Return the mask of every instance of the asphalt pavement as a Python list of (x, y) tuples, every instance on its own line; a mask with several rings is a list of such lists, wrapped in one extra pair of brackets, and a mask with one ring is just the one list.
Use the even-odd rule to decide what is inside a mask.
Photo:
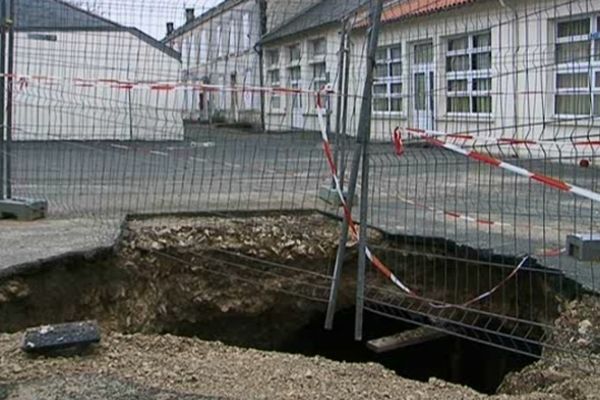
[[(0, 269), (37, 260), (45, 256), (109, 245), (118, 235), (120, 221), (128, 214), (167, 214), (187, 212), (220, 211), (314, 209), (338, 212), (318, 199), (319, 188), (330, 183), (329, 171), (318, 136), (309, 134), (256, 134), (223, 129), (200, 129), (191, 142), (41, 142), (16, 143), (11, 158), (13, 166), (12, 185), (16, 197), (47, 199), (50, 206), (48, 219), (32, 223), (0, 221)], [(510, 256), (533, 255), (544, 265), (561, 269), (594, 290), (598, 287), (594, 279), (595, 263), (578, 262), (564, 252), (567, 234), (600, 232), (598, 210), (592, 202), (440, 149), (408, 146), (404, 155), (398, 157), (389, 143), (371, 145), (369, 185), (369, 223), (388, 232), (412, 237), (441, 238), (485, 252)], [(509, 162), (598, 192), (598, 170), (594, 167), (584, 169), (572, 165), (546, 161), (513, 159)], [(346, 152), (351, 151), (355, 143), (348, 141), (344, 147)]]

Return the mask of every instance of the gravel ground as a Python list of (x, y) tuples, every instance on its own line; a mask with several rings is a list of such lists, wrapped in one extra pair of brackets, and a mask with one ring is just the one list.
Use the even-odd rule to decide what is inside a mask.
[[(4, 381), (4, 397), (0, 388), (0, 397), (4, 400), (57, 399), (167, 399), (175, 398), (192, 399), (217, 398), (246, 399), (482, 399), (486, 397), (470, 389), (436, 380), (425, 383), (406, 380), (376, 364), (347, 364), (316, 358), (228, 347), (218, 343), (171, 336), (153, 336), (108, 334), (92, 354), (74, 358), (30, 358), (18, 350), (21, 335), (0, 335), (0, 384)], [(562, 399), (548, 394), (532, 394), (518, 397), (524, 399)], [(513, 398), (504, 395), (495, 398)]]

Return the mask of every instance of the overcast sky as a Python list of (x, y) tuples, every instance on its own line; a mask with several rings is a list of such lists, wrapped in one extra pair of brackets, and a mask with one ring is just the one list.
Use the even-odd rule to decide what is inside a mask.
[(87, 5), (91, 10), (95, 10), (102, 15), (107, 18), (124, 25), (136, 27), (153, 36), (158, 39), (162, 39), (165, 35), (166, 31), (166, 22), (170, 21), (175, 22), (176, 27), (180, 26), (185, 20), (184, 13), (185, 8), (192, 7), (196, 9), (196, 16), (224, 0), (66, 0), (73, 3)]

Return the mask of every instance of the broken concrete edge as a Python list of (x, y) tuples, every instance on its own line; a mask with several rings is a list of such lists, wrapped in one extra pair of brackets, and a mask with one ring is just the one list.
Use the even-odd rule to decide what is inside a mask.
[(101, 246), (71, 251), (32, 261), (7, 267), (0, 270), (0, 280), (7, 280), (19, 276), (23, 276), (32, 275), (44, 270), (56, 263), (60, 261), (71, 260), (80, 260), (87, 261), (99, 258), (115, 255), (119, 251), (119, 246), (123, 239), (128, 221), (124, 217), (119, 225), (118, 234), (114, 236), (111, 244), (107, 246)]
[[(245, 210), (238, 211), (232, 210), (185, 212), (153, 213), (130, 213), (123, 216), (117, 232), (110, 245), (72, 251), (0, 269), (0, 280), (5, 280), (13, 277), (34, 274), (45, 269), (54, 263), (61, 261), (77, 259), (90, 260), (101, 257), (108, 257), (118, 253), (128, 230), (129, 223), (135, 221), (145, 221), (160, 218), (205, 218), (210, 217), (233, 218), (263, 217), (285, 215), (298, 216), (314, 214), (319, 214), (337, 221), (343, 221), (343, 214), (314, 208), (316, 209), (267, 209)], [(430, 237), (407, 235), (397, 232), (388, 231), (368, 223), (368, 228), (381, 234), (385, 240), (409, 243), (417, 245), (437, 245), (442, 246), (450, 251), (459, 252), (469, 259), (482, 260), (482, 252), (487, 250), (477, 249), (440, 237)], [(576, 286), (580, 293), (598, 294), (598, 292), (584, 286), (568, 277), (562, 271), (540, 265), (537, 259), (533, 258), (529, 268), (548, 269), (560, 274), (569, 282)], [(516, 264), (521, 260), (520, 256), (495, 254), (490, 253), (483, 258), (493, 262), (502, 262), (508, 266), (512, 260)]]

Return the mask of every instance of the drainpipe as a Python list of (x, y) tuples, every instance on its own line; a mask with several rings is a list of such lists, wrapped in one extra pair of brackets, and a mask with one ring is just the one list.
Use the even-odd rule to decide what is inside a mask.
[[(262, 38), (267, 32), (267, 4), (265, 0), (256, 0), (259, 11), (259, 37)], [(265, 85), (264, 68), (264, 51), (262, 46), (260, 43), (256, 43), (253, 48), (256, 53), (257, 53), (259, 61), (259, 80), (261, 89)], [(262, 132), (266, 132), (265, 105), (265, 93), (262, 89), (260, 92), (260, 127)]]
[(4, 137), (5, 133), (5, 83), (6, 61), (6, 49), (5, 20), (6, 16), (5, 11), (5, 0), (0, 0), (0, 201), (4, 200), (4, 189), (5, 145)]
[(513, 40), (512, 63), (512, 68), (514, 73), (513, 84), (513, 121), (514, 129), (518, 131), (518, 89), (519, 85), (518, 81), (519, 77), (517, 73), (518, 61), (517, 59), (520, 48), (520, 34), (517, 8), (507, 4), (505, 0), (498, 0), (499, 3), (503, 8), (508, 9), (514, 14), (513, 29)]
[(15, 0), (9, 0), (9, 9), (7, 25), (8, 33), (8, 39), (7, 72), (8, 76), (6, 88), (7, 89), (6, 110), (6, 140), (5, 144), (6, 158), (6, 164), (5, 168), (6, 174), (6, 199), (12, 199), (12, 151), (13, 107), (14, 77), (14, 53), (15, 49), (14, 44), (14, 29), (15, 7)]

